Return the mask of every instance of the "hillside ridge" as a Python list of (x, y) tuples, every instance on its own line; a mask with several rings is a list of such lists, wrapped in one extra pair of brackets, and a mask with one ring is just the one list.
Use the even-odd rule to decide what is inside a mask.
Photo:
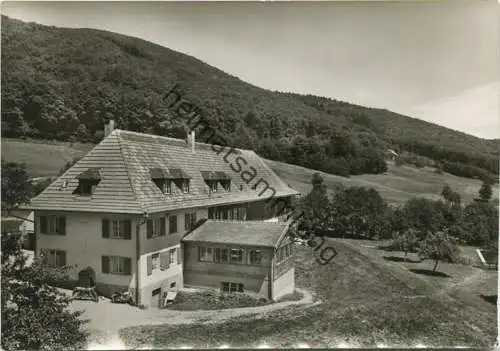
[(193, 57), (141, 39), (97, 29), (60, 28), (25, 22), (2, 15), (2, 136), (89, 142), (97, 143), (103, 136), (103, 126), (106, 120), (114, 119), (120, 129), (185, 139), (186, 111), (173, 108), (165, 98), (165, 91), (175, 85), (179, 86), (182, 98), (203, 112), (203, 117), (216, 133), (212, 141), (255, 151), (264, 157), (344, 176), (371, 173), (382, 173), (386, 170), (384, 154), (388, 147), (426, 157), (447, 168), (450, 173), (482, 178), (498, 173), (498, 148), (495, 141), (488, 141), (438, 125), (382, 109), (364, 107), (324, 97), (272, 91), (255, 86)]

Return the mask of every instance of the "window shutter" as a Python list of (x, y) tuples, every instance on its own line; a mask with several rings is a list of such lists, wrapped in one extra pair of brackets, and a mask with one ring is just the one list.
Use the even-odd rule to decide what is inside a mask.
[(66, 218), (63, 216), (62, 216), (58, 218), (59, 223), (59, 230), (58, 234), (61, 235), (65, 235), (66, 233)]
[(189, 214), (185, 214), (185, 221), (184, 219), (185, 223), (184, 223), (185, 225), (185, 230), (188, 230), (189, 228)]
[(47, 232), (47, 216), (40, 216), (40, 231), (42, 234), (46, 234)]
[(148, 276), (152, 274), (152, 255), (148, 255), (147, 258), (147, 274)]
[(107, 256), (102, 256), (102, 273), (109, 273), (109, 257)]
[(109, 238), (110, 236), (110, 223), (109, 219), (103, 219), (102, 222), (102, 237), (105, 238)]
[(147, 239), (152, 238), (153, 230), (153, 221), (152, 219), (148, 219), (147, 224)]
[(126, 275), (131, 275), (131, 258), (127, 257), (125, 258), (124, 259), (124, 270)]
[(131, 235), (132, 229), (131, 220), (125, 220), (125, 234), (124, 239), (129, 240), (131, 239)]
[(170, 265), (170, 251), (166, 251), (165, 253), (166, 259), (166, 269), (168, 269)]
[(60, 251), (57, 253), (61, 256), (60, 257), (61, 266), (66, 266), (66, 251)]
[(180, 259), (180, 247), (176, 249), (177, 253), (177, 264), (180, 264), (181, 260)]
[(161, 234), (162, 236), (166, 235), (166, 223), (167, 217), (163, 217), (161, 223)]
[(160, 269), (163, 270), (167, 269), (167, 253), (165, 252), (161, 252), (160, 255)]

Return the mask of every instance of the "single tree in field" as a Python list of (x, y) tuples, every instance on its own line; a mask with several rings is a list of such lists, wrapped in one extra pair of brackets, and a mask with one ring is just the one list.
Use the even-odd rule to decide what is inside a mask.
[(70, 298), (49, 284), (53, 284), (67, 278), (66, 268), (49, 268), (38, 259), (28, 264), (28, 258), (21, 248), (19, 234), (1, 233), (1, 327), (2, 331), (1, 342), (2, 349), (9, 350), (54, 350), (83, 349), (86, 345), (87, 333), (81, 329), (86, 321), (79, 319), (82, 312), (70, 312), (67, 308), (70, 302)]
[(445, 185), (441, 191), (441, 195), (447, 203), (455, 206), (459, 206), (461, 202), (461, 197), (459, 193), (458, 192), (454, 192), (449, 185)]
[(327, 194), (327, 188), (323, 181), (323, 179), (319, 173), (314, 173), (312, 181), (313, 188), (309, 194), (302, 199), (301, 206), (304, 210), (305, 218), (309, 220), (313, 229), (326, 229), (328, 226), (329, 215), (331, 204)]
[(429, 233), (422, 242), (420, 246), (419, 256), (423, 259), (430, 259), (435, 261), (433, 272), (435, 272), (439, 262), (442, 261), (454, 262), (458, 257), (459, 253), (459, 249), (457, 244), (457, 240), (448, 234), (447, 229), (442, 231), (434, 232)]
[(2, 159), (1, 164), (1, 203), (2, 211), (7, 211), (16, 207), (21, 204), (28, 203), (33, 195), (33, 187), (26, 170), (26, 165), (12, 162), (8, 162)]
[(396, 234), (393, 240), (392, 246), (398, 248), (405, 253), (405, 261), (407, 261), (407, 256), (409, 252), (414, 252), (418, 249), (420, 240), (415, 229), (411, 228), (406, 230), (400, 234)]
[(491, 199), (492, 195), (492, 189), (491, 184), (490, 184), (487, 182), (483, 182), (481, 187), (479, 191), (479, 195), (481, 200), (485, 201), (489, 201)]
[(449, 185), (445, 185), (442, 190), (441, 193), (441, 195), (447, 202), (448, 200), (449, 202), (452, 191), (451, 187)]

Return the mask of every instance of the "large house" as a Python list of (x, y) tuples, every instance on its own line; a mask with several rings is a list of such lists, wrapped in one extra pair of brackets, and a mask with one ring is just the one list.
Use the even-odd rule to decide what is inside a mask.
[(107, 124), (104, 139), (92, 150), (31, 201), (29, 208), (34, 211), (36, 238), (35, 255), (40, 255), (48, 265), (72, 265), (71, 278), (75, 284), (91, 284), (101, 294), (108, 296), (114, 292), (130, 291), (139, 305), (157, 306), (158, 299), (168, 291), (188, 286), (213, 287), (230, 292), (245, 292), (274, 300), (294, 290), (293, 248), (287, 235), (290, 223), (283, 214), (283, 207), (289, 208), (291, 198), (299, 194), (280, 179), (257, 154), (250, 150), (232, 149), (195, 142), (193, 132), (186, 140), (163, 137), (116, 129)]

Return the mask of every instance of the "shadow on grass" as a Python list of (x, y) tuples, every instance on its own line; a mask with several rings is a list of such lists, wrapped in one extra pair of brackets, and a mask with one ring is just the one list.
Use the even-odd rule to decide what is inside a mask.
[(497, 295), (481, 295), (483, 294), (479, 295), (487, 302), (491, 304), (497, 305)]
[(410, 269), (410, 271), (417, 274), (421, 274), (431, 276), (442, 277), (447, 278), (451, 277), (451, 276), (445, 273), (437, 271), (434, 271), (426, 269)]
[(384, 259), (388, 261), (397, 262), (417, 263), (419, 263), (421, 262), (421, 260), (415, 260), (408, 258), (405, 260), (406, 259), (402, 257), (392, 256), (383, 256)]

